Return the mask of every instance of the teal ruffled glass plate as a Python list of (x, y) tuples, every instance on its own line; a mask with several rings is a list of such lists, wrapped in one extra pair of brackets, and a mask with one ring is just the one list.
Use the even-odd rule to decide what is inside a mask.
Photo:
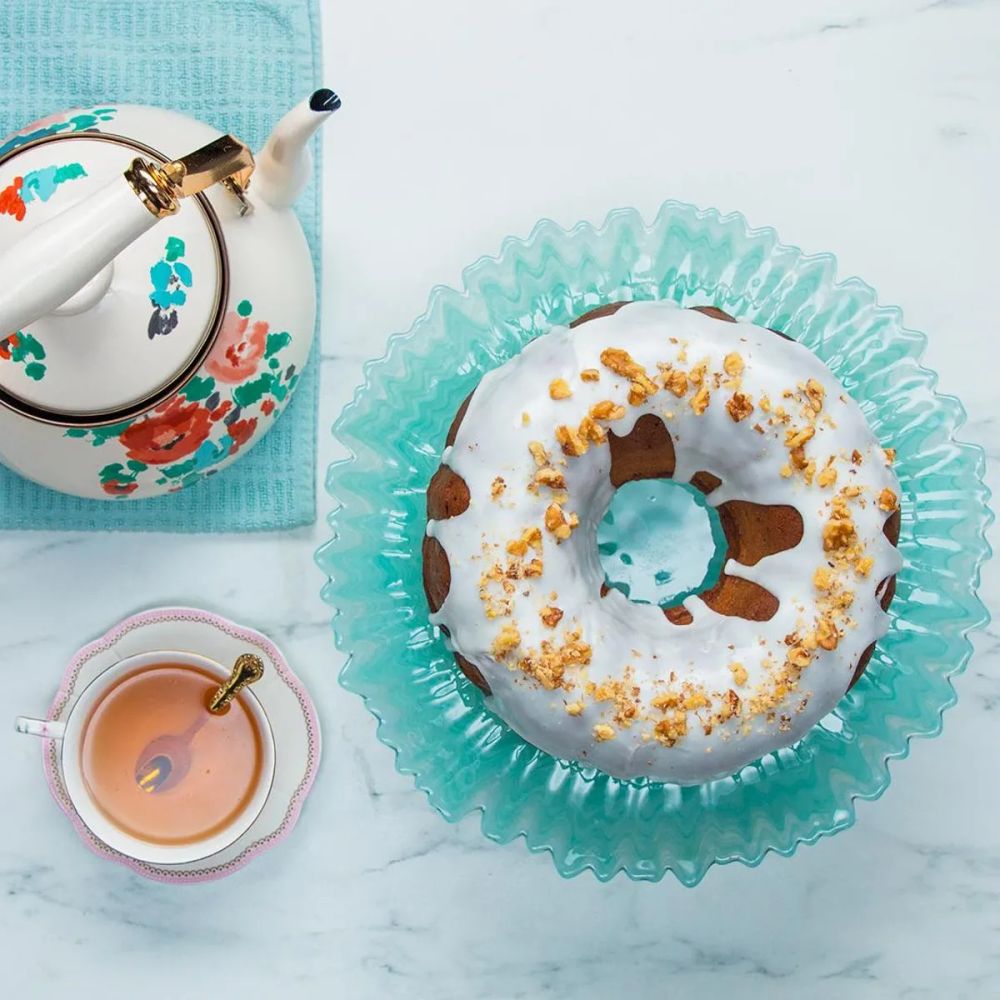
[[(685, 885), (695, 885), (713, 863), (758, 864), (770, 850), (784, 855), (853, 824), (856, 799), (876, 799), (890, 783), (888, 761), (906, 756), (911, 738), (938, 734), (944, 710), (956, 701), (951, 678), (965, 667), (972, 649), (967, 634), (989, 618), (976, 593), (981, 565), (989, 553), (984, 531), (991, 520), (981, 450), (954, 439), (965, 415), (957, 399), (935, 393), (936, 376), (919, 364), (926, 338), (903, 327), (899, 309), (877, 305), (874, 289), (857, 279), (837, 283), (832, 255), (808, 255), (779, 241), (773, 229), (750, 229), (743, 217), (668, 201), (648, 226), (634, 209), (614, 210), (599, 229), (584, 222), (567, 231), (543, 220), (526, 240), (507, 239), (496, 258), (483, 258), (464, 272), (462, 291), (438, 286), (410, 332), (392, 337), (385, 357), (366, 366), (364, 383), (333, 429), (353, 457), (330, 467), (327, 486), (338, 505), (330, 520), (334, 536), (316, 555), (329, 578), (322, 595), (337, 611), (333, 621), (337, 646), (350, 656), (340, 678), (344, 688), (361, 696), (378, 721), (378, 736), (446, 820), (480, 810), (484, 835), (501, 843), (523, 836), (531, 851), (548, 851), (562, 877), (590, 870), (603, 881), (622, 871), (633, 879), (658, 880), (669, 870)], [(486, 709), (479, 693), (457, 670), (439, 635), (430, 625), (422, 586), (420, 551), (425, 522), (425, 487), (436, 469), (451, 416), (486, 371), (508, 360), (533, 338), (603, 303), (667, 298), (681, 305), (709, 304), (788, 334), (818, 353), (857, 399), (883, 443), (897, 448), (896, 466), (903, 488), (901, 550), (906, 560), (891, 609), (893, 624), (863, 677), (826, 720), (793, 747), (769, 755), (729, 778), (690, 788), (640, 781), (625, 782), (557, 760), (531, 747)]]

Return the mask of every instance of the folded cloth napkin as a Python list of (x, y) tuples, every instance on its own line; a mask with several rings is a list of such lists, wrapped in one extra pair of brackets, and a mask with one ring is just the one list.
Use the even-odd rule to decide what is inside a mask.
[[(318, 0), (139, 0), (1, 0), (0, 33), (5, 54), (0, 62), (0, 137), (36, 119), (72, 107), (114, 102), (156, 105), (179, 110), (239, 136), (257, 150), (282, 114), (322, 83)], [(269, 434), (246, 457), (218, 475), (171, 496), (143, 501), (91, 501), (65, 496), (37, 486), (0, 466), (0, 527), (12, 529), (118, 530), (191, 532), (254, 531), (283, 529), (314, 522), (318, 350), (316, 346), (290, 405)], [(318, 279), (320, 150), (317, 143), (315, 177), (296, 205), (312, 249)]]

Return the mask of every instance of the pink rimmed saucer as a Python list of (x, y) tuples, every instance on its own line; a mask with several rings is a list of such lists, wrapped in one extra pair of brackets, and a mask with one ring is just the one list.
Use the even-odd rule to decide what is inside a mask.
[(86, 826), (70, 800), (60, 763), (59, 741), (45, 738), (42, 758), (51, 793), (85, 844), (97, 855), (126, 866), (141, 875), (160, 882), (195, 883), (220, 879), (242, 868), (257, 855), (281, 842), (293, 830), (318, 768), (321, 746), (318, 720), (312, 700), (275, 645), (262, 634), (205, 611), (187, 608), (158, 608), (126, 618), (99, 639), (81, 648), (71, 659), (47, 716), (47, 721), (63, 721), (87, 685), (106, 670), (127, 657), (158, 650), (186, 650), (226, 664), (248, 650), (261, 656), (265, 665), (264, 675), (253, 687), (273, 730), (276, 749), (273, 783), (266, 801), (255, 821), (236, 841), (212, 856), (189, 864), (160, 866), (131, 858), (109, 847)]

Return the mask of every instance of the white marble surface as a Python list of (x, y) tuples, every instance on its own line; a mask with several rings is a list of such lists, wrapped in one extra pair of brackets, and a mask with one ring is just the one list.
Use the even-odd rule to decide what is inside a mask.
[[(979, 998), (1000, 995), (1000, 805), (997, 788), (1000, 629), (982, 633), (941, 738), (916, 744), (881, 802), (861, 805), (856, 828), (788, 859), (712, 870), (699, 888), (557, 879), (547, 858), (484, 841), (473, 818), (449, 827), (394, 768), (360, 702), (342, 692), (312, 552), (325, 533), (323, 525), (283, 537), (190, 538), (36, 534), (0, 536), (0, 572), (7, 583), (0, 620), (0, 670), (7, 713), (45, 709), (66, 658), (78, 644), (138, 607), (171, 602), (198, 603), (258, 626), (276, 638), (316, 696), (326, 735), (326, 758), (299, 828), (288, 842), (226, 882), (181, 888), (152, 885), (85, 852), (41, 782), (37, 745), (0, 726), (0, 796), (8, 820), (0, 831), (0, 995), (40, 997), (256, 997), (556, 998), (658, 996)], [(359, 379), (360, 364), (422, 310), (431, 284), (456, 283), (461, 267), (546, 214), (566, 224), (630, 203), (651, 214), (666, 196), (744, 212), (753, 224), (774, 224), (787, 242), (838, 253), (844, 275), (859, 273), (931, 337), (928, 360), (971, 413), (967, 434), (998, 459), (996, 385), (1000, 362), (993, 298), (1000, 196), (1000, 4), (968, 0), (852, 0), (821, 2), (521, 0), (493, 3), (342, 0), (327, 9), (328, 81), (342, 91), (346, 106), (329, 131), (322, 423), (327, 428)], [(996, 573), (988, 569), (982, 592), (992, 606), (1000, 595)], [(321, 467), (338, 452), (324, 434)]]

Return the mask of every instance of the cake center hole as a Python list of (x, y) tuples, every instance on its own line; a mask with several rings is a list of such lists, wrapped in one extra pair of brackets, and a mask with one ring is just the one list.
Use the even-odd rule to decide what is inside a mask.
[(668, 607), (714, 586), (720, 577), (725, 562), (726, 540), (717, 511), (708, 505), (702, 493), (690, 485), (669, 479), (653, 479), (626, 483), (617, 490), (597, 531), (598, 549), (608, 586), (619, 589), (631, 602)]

